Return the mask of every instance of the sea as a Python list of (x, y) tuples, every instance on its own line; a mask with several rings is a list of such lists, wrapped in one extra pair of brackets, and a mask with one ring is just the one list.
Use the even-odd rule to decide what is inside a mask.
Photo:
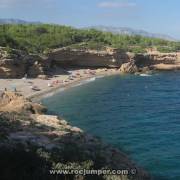
[(64, 118), (74, 126), (76, 126), (93, 135), (100, 138), (104, 141), (123, 151), (134, 161), (150, 173), (155, 180), (180, 180), (180, 72), (158, 72), (151, 75), (141, 74), (143, 75), (116, 75), (112, 76), (95, 78), (87, 80), (73, 87), (44, 98), (41, 102), (48, 107), (49, 113), (59, 115)]

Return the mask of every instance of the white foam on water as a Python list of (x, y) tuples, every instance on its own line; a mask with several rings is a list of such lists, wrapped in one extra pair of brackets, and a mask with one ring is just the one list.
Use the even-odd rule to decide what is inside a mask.
[(82, 85), (86, 83), (79, 83), (77, 84), (76, 84), (72, 87), (77, 87)]
[[(60, 88), (52, 92), (50, 92), (46, 94), (43, 95), (43, 98), (47, 98), (52, 96), (58, 93), (65, 91), (65, 90), (69, 88), (64, 87), (66, 88)], [(92, 78), (87, 79), (78, 83), (78, 84), (73, 85), (70, 87), (75, 87), (80, 86), (84, 84), (86, 84), (92, 82), (96, 80), (96, 77), (92, 77)]]
[(93, 78), (87, 79), (79, 83), (74, 85), (73, 87), (82, 86), (80, 85), (86, 84), (90, 82), (92, 82), (96, 80), (96, 78), (94, 76)]
[(145, 77), (149, 77), (153, 75), (148, 74), (140, 74), (140, 76)]
[(44, 98), (47, 98), (52, 96), (58, 92), (62, 92), (67, 88), (59, 88), (59, 89), (52, 92), (46, 93), (48, 94), (43, 95)]
[(91, 82), (96, 80), (96, 77), (92, 77), (92, 78), (85, 80), (85, 82)]
[(97, 77), (98, 79), (101, 78), (105, 77), (106, 76), (102, 75)]

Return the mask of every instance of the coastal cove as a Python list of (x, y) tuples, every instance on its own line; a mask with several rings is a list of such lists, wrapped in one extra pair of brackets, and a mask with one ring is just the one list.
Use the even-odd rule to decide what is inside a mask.
[(122, 34), (91, 28), (77, 28), (65, 25), (37, 23), (9, 24), (4, 23), (0, 27), (0, 141), (0, 164), (1, 170), (0, 179), (31, 180), (39, 179), (48, 180), (148, 180), (175, 180), (180, 179), (180, 165), (179, 158), (180, 146), (179, 142), (180, 118), (179, 108), (180, 104), (179, 96), (180, 92), (180, 41), (135, 35)]
[(127, 75), (116, 75), (99, 78), (92, 82), (83, 84), (83, 86), (78, 86), (66, 89), (66, 91), (56, 93), (52, 96), (46, 97), (40, 101), (48, 108), (50, 114), (56, 114), (64, 118), (74, 126), (79, 127), (85, 131), (101, 138), (106, 142), (111, 144), (125, 152), (138, 164), (146, 169), (153, 175), (154, 179), (161, 180), (175, 180), (180, 178), (179, 167), (180, 169), (180, 164), (177, 160), (179, 156), (180, 146), (179, 141), (180, 137), (179, 133), (180, 127), (179, 121), (180, 117), (179, 109), (180, 105), (179, 94), (180, 96), (180, 72), (165, 72), (155, 73), (151, 76)]

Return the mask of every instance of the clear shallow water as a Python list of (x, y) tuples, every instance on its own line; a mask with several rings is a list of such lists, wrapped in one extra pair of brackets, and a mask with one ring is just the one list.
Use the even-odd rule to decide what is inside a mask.
[(72, 88), (48, 98), (44, 99), (42, 102), (49, 108), (50, 112), (57, 114), (63, 117), (74, 125), (79, 127), (89, 132), (90, 133), (100, 137), (105, 141), (110, 143), (128, 153), (131, 158), (154, 175), (154, 179), (161, 180), (180, 180), (180, 72), (168, 72), (166, 73), (161, 73), (148, 77), (128, 75), (124, 76), (114, 76), (102, 78), (84, 85)]

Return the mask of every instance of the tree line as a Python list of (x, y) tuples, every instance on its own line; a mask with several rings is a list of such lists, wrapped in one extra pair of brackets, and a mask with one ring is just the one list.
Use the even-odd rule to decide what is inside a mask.
[(81, 48), (102, 49), (106, 46), (108, 46), (124, 50), (125, 51), (136, 52), (136, 53), (140, 52), (144, 52), (148, 48), (156, 47), (159, 51), (164, 52), (172, 52), (180, 51), (180, 42), (169, 41), (161, 39), (155, 38), (150, 38), (144, 37), (137, 35), (133, 36), (125, 35), (115, 35), (109, 32), (103, 32), (93, 29), (86, 30), (84, 29), (78, 29), (66, 26), (55, 25), (51, 24), (40, 24), (36, 25), (32, 24), (26, 25), (21, 24), (17, 25), (11, 25), (5, 24), (7, 25), (0, 25), (0, 46), (11, 48), (24, 50), (29, 53), (42, 53), (47, 52), (51, 49), (63, 47), (68, 46), (70, 47)]

